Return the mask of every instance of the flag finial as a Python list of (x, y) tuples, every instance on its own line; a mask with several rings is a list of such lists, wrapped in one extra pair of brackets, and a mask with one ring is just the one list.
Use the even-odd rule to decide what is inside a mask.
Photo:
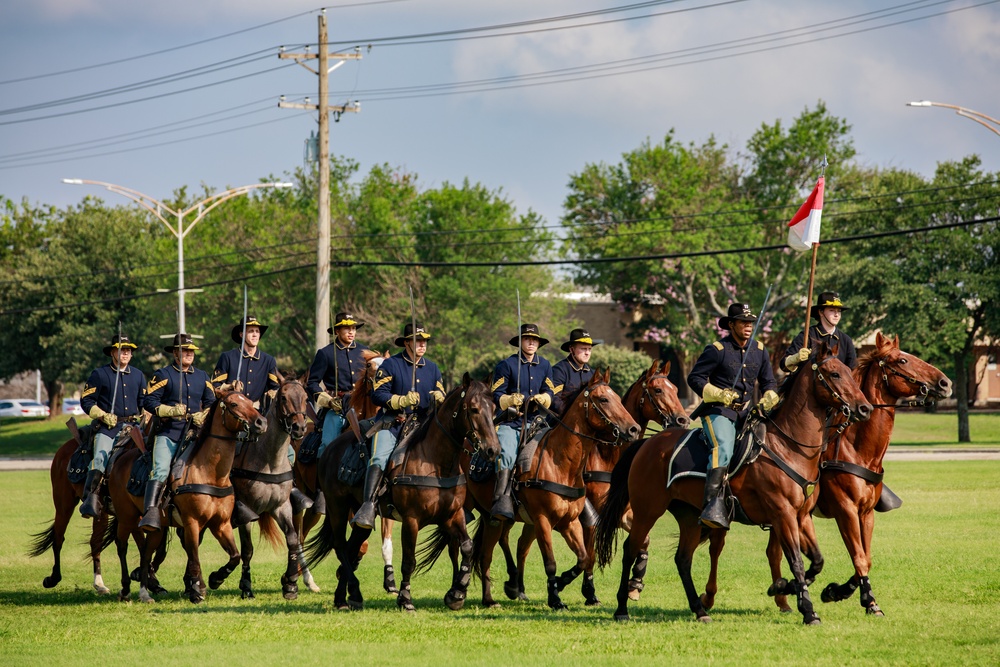
[(828, 155), (824, 154), (823, 160), (820, 166), (821, 166), (822, 171), (821, 175), (825, 177), (825, 171), (829, 163), (828, 164), (827, 156)]

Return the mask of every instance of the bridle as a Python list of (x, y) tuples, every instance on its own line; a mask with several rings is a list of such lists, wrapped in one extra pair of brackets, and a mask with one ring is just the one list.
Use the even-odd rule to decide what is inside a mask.
[(287, 382), (281, 385), (275, 399), (277, 403), (277, 419), (283, 431), (292, 436), (292, 429), (294, 425), (294, 419), (298, 416), (306, 417), (305, 410), (283, 413), (283, 402), (281, 399), (284, 395), (286, 386), (293, 384), (302, 387), (301, 383), (296, 380)]
[(663, 374), (659, 374), (648, 378), (644, 377), (641, 381), (643, 392), (638, 401), (640, 410), (648, 397), (649, 403), (661, 419), (661, 422), (664, 428), (668, 428), (673, 425), (680, 425), (675, 414), (665, 414), (657, 404), (656, 400), (650, 392), (649, 385), (653, 380), (664, 379), (670, 384), (668, 376)]
[(453, 420), (457, 420), (460, 413), (464, 415), (464, 421), (467, 429), (461, 439), (456, 438), (448, 428), (440, 421), (439, 410), (434, 411), (434, 423), (452, 442), (457, 448), (472, 456), (481, 451), (483, 443), (482, 438), (472, 422), (471, 413), (469, 402), (473, 397), (467, 397), (468, 390), (463, 389), (460, 394), (459, 404), (451, 414)]
[[(584, 408), (585, 418), (589, 421), (589, 411), (591, 404), (606, 426), (611, 426), (613, 434), (615, 439), (611, 441), (601, 439), (595, 436), (581, 433), (573, 429), (563, 422), (555, 413), (548, 409), (544, 409), (550, 416), (554, 418), (557, 424), (571, 433), (585, 439), (593, 440), (598, 443), (613, 446), (620, 446), (625, 443), (630, 441), (623, 438), (620, 430), (613, 420), (609, 418), (605, 412), (600, 408), (596, 401), (590, 400), (583, 400), (582, 407)], [(582, 391), (582, 398), (589, 399), (592, 390), (602, 386), (610, 386), (605, 382), (600, 382), (593, 385), (585, 387)]]
[[(892, 365), (883, 357), (878, 360), (878, 364), (883, 381), (887, 389), (891, 389), (888, 374), (890, 373), (901, 378), (908, 383), (917, 387), (917, 391), (910, 395), (920, 396), (917, 400), (907, 401), (905, 405), (912, 407), (924, 406), (935, 402), (930, 397), (930, 388), (927, 383), (905, 374)], [(873, 408), (890, 408), (897, 407), (896, 403), (890, 404), (873, 404)]]
[(243, 441), (250, 441), (253, 439), (249, 420), (237, 414), (229, 407), (224, 399), (221, 399), (219, 408), (223, 415), (223, 421), (230, 415), (237, 420), (237, 428), (233, 429), (227, 426), (227, 429), (236, 433), (236, 437), (222, 436), (210, 434), (209, 436), (217, 439)]

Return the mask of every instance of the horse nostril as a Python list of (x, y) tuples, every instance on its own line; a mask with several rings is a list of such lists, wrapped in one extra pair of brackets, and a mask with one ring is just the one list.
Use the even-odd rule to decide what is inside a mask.
[(680, 416), (675, 419), (676, 423), (682, 428), (688, 428), (690, 424), (690, 419), (686, 416)]
[(638, 438), (640, 434), (640, 430), (638, 425), (634, 424), (628, 428), (628, 432), (629, 436), (633, 439)]
[(942, 378), (938, 383), (938, 387), (944, 390), (950, 390), (952, 386), (952, 382), (947, 378)]
[(865, 403), (858, 406), (857, 411), (862, 418), (867, 420), (871, 416), (872, 408), (869, 404)]
[(267, 426), (267, 420), (262, 417), (255, 420), (255, 426), (260, 433), (266, 432)]

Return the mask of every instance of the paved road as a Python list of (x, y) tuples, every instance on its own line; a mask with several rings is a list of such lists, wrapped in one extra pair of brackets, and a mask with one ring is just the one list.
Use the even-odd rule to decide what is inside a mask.
[[(890, 449), (885, 459), (889, 461), (944, 461), (967, 460), (1000, 460), (1000, 449), (969, 449), (965, 450), (943, 449), (932, 449), (928, 450), (910, 449), (895, 450)], [(51, 465), (51, 458), (32, 458), (22, 459), (0, 458), (0, 471), (39, 470), (48, 470)]]

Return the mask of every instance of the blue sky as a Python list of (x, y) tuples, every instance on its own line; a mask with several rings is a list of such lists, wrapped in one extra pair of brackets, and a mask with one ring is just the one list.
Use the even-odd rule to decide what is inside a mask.
[[(363, 111), (332, 125), (331, 149), (359, 161), (364, 169), (382, 162), (416, 173), (426, 188), (467, 178), (504, 191), (522, 212), (532, 208), (552, 223), (558, 222), (569, 176), (591, 162), (613, 162), (648, 138), (658, 142), (671, 127), (680, 141), (702, 142), (710, 135), (738, 150), (763, 122), (788, 121), (821, 99), (852, 124), (859, 160), (870, 165), (903, 167), (931, 175), (937, 162), (979, 152), (987, 169), (1000, 171), (1000, 137), (944, 109), (909, 109), (907, 101), (924, 99), (957, 104), (1000, 118), (1000, 3), (969, 0), (950, 2), (790, 2), (688, 0), (651, 4), (639, 10), (534, 26), (550, 28), (603, 21), (600, 25), (479, 39), (403, 45), (377, 45), (331, 75), (331, 102), (360, 99)], [(289, 172), (303, 164), (304, 141), (316, 126), (312, 114), (277, 108), (279, 94), (294, 100), (316, 95), (316, 76), (276, 57), (281, 44), (295, 51), (316, 40), (318, 3), (298, 1), (219, 0), (154, 3), (129, 0), (36, 0), (0, 4), (0, 195), (63, 207), (93, 193), (114, 204), (126, 201), (102, 190), (61, 184), (64, 176), (109, 181), (164, 199), (180, 186), (222, 189)], [(479, 1), (457, 0), (344, 0), (328, 8), (331, 41), (347, 49), (373, 39), (524, 21), (626, 5), (626, 0)], [(467, 94), (408, 97), (402, 88), (525, 75), (667, 53), (644, 71), (618, 71), (596, 78), (591, 68), (571, 81), (504, 89), (494, 83)], [(185, 72), (182, 81), (68, 104), (54, 102)], [(188, 77), (195, 68), (249, 61), (205, 76)], [(722, 44), (745, 39), (756, 45), (724, 50)]]

